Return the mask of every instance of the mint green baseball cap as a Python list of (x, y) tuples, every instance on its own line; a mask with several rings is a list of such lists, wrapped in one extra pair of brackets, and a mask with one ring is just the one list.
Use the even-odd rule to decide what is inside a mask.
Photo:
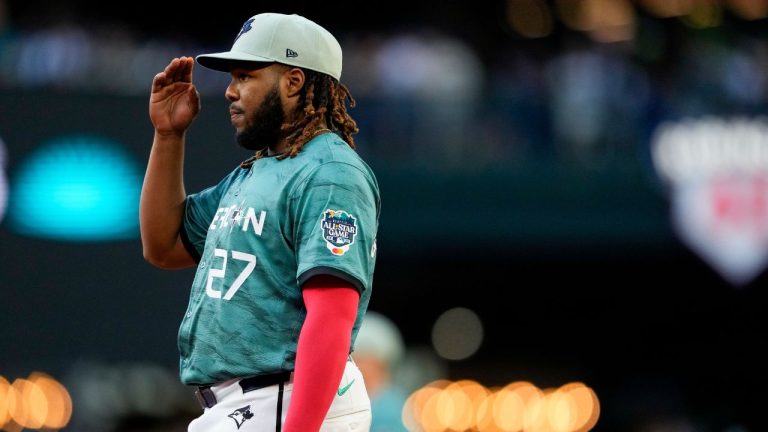
[(243, 25), (234, 42), (230, 51), (198, 55), (195, 60), (204, 67), (229, 73), (232, 62), (276, 62), (308, 69), (329, 75), (339, 81), (342, 69), (342, 53), (341, 46), (332, 34), (311, 20), (296, 14), (261, 13), (249, 18)]

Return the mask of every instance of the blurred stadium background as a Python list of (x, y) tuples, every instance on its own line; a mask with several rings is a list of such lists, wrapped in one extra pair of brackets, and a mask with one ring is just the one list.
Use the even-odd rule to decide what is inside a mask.
[[(405, 352), (390, 376), (406, 395), (447, 393), (465, 379), (474, 395), (524, 381), (544, 390), (586, 384), (600, 402), (595, 431), (764, 431), (768, 425), (764, 412), (768, 392), (765, 258), (768, 206), (759, 193), (742, 229), (754, 264), (747, 276), (734, 277), (687, 243), (672, 218), (676, 191), (654, 165), (653, 144), (661, 125), (689, 122), (730, 124), (738, 119), (763, 125), (768, 103), (768, 0), (523, 0), (459, 2), (263, 2), (192, 5), (177, 3), (0, 0), (0, 430), (181, 431), (197, 409), (191, 392), (177, 384), (176, 334), (194, 271), (163, 272), (142, 261), (138, 227), (138, 197), (153, 132), (145, 109), (151, 78), (173, 57), (227, 49), (242, 22), (253, 14), (268, 11), (303, 14), (332, 30), (345, 49), (343, 80), (358, 100), (359, 151), (378, 174), (383, 204), (372, 310), (390, 318), (401, 333)], [(228, 77), (198, 68), (194, 79), (203, 96), (203, 110), (189, 134), (186, 167), (187, 191), (195, 191), (213, 183), (247, 155), (234, 144), (223, 95)], [(412, 430), (520, 430), (511, 419), (453, 424), (438, 416), (404, 417)], [(553, 422), (536, 430), (578, 430), (579, 425)], [(47, 400), (48, 418), (34, 409), (34, 397)], [(765, 148), (768, 136), (755, 126), (756, 141)]]

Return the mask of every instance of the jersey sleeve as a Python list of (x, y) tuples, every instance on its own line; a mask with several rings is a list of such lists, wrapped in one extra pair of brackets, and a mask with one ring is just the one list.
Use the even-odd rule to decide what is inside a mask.
[(375, 245), (380, 205), (379, 193), (375, 180), (359, 167), (343, 162), (328, 162), (317, 168), (291, 196), (291, 211), (293, 218), (294, 241), (297, 260), (297, 281), (301, 286), (314, 275), (329, 275), (338, 277), (351, 283), (361, 292), (370, 288), (375, 260)]
[(208, 229), (218, 208), (221, 198), (233, 178), (234, 172), (224, 178), (220, 183), (196, 193), (188, 195), (185, 202), (185, 210), (179, 234), (186, 249), (196, 262), (200, 260), (205, 244)]

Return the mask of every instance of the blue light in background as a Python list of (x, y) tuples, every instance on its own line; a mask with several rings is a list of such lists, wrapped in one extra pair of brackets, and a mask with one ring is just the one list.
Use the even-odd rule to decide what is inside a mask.
[(6, 153), (5, 144), (0, 137), (0, 223), (3, 220), (5, 213), (6, 206), (8, 194), (8, 188), (7, 184), (5, 166), (6, 157)]
[(8, 218), (11, 229), (21, 234), (70, 241), (99, 241), (135, 238), (138, 234), (138, 208), (142, 177), (139, 167), (130, 154), (114, 141), (101, 137), (78, 135), (56, 138), (43, 144), (24, 159), (12, 179)]

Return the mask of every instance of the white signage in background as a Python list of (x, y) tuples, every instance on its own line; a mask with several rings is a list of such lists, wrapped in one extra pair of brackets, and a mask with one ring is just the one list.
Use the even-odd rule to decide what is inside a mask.
[(6, 155), (7, 153), (4, 143), (0, 137), (0, 224), (3, 220), (4, 216), (7, 205), (8, 195), (8, 185), (6, 171), (6, 164), (7, 159)]
[(682, 240), (730, 283), (739, 286), (746, 285), (760, 274), (768, 263), (768, 118), (731, 118), (705, 117), (662, 124), (656, 131), (652, 145), (653, 160), (657, 171), (669, 185), (672, 202), (672, 215), (674, 226)]

